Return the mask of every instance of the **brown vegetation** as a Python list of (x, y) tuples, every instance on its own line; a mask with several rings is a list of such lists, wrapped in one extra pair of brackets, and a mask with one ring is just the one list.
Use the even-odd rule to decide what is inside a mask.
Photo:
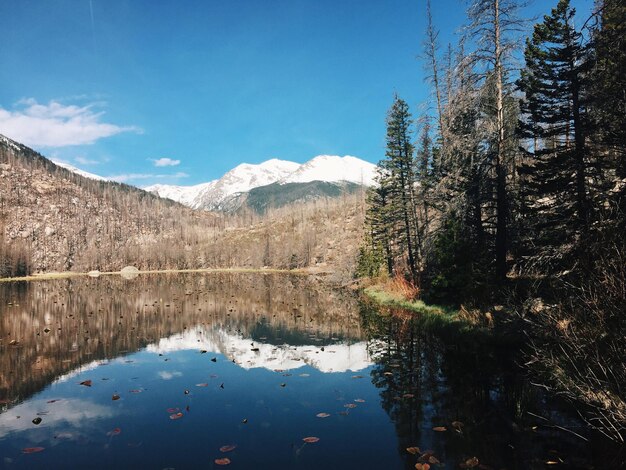
[(311, 267), (337, 272), (339, 277), (345, 278), (350, 275), (360, 240), (364, 208), (362, 194), (352, 194), (341, 198), (316, 200), (272, 210), (261, 216), (249, 211), (234, 216), (193, 210), (130, 186), (88, 179), (61, 168), (28, 148), (2, 138), (0, 144), (0, 277), (23, 275), (33, 272), (70, 271), (116, 271), (127, 265), (134, 265), (143, 270), (213, 268), (255, 268), (268, 267), (285, 269)]

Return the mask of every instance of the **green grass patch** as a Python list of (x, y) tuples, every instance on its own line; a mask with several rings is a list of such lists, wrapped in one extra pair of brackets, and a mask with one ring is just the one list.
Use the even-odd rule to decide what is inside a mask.
[(476, 325), (461, 317), (458, 310), (448, 307), (427, 304), (420, 300), (408, 300), (385, 290), (380, 286), (371, 286), (362, 290), (366, 299), (371, 303), (373, 308), (381, 315), (394, 315), (411, 314), (420, 327), (451, 341), (468, 340), (486, 342), (501, 342), (502, 338), (498, 338), (493, 330), (480, 325)]

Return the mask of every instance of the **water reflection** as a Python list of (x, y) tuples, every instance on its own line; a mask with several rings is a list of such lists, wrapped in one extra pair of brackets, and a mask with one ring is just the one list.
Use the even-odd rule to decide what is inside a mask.
[[(357, 305), (353, 296), (329, 288), (317, 281), (299, 276), (229, 274), (179, 275), (144, 275), (129, 281), (115, 277), (86, 278), (0, 285), (0, 401), (9, 403), (28, 397), (58, 376), (98, 360), (130, 353), (149, 346), (154, 350), (161, 348), (202, 348), (234, 357), (234, 346), (241, 353), (250, 353), (252, 348), (243, 347), (247, 340), (262, 342), (257, 353), (241, 361), (243, 366), (271, 361), (273, 356), (270, 344), (317, 345), (344, 344), (353, 360), (327, 366), (317, 353), (304, 349), (297, 351), (284, 347), (278, 349), (285, 362), (283, 369), (297, 366), (287, 361), (313, 363), (326, 370), (367, 366), (364, 346), (346, 346), (359, 340), (361, 335)], [(330, 350), (325, 356), (332, 363)]]
[(441, 337), (424, 328), (421, 320), (404, 311), (390, 308), (382, 309), (365, 304), (363, 308), (363, 328), (370, 339), (368, 352), (377, 365), (371, 370), (372, 383), (379, 389), (381, 404), (395, 424), (398, 440), (398, 453), (403, 455), (406, 468), (414, 469), (416, 463), (440, 463), (447, 468), (539, 468), (555, 465), (563, 468), (621, 468), (620, 457), (602, 448), (606, 444), (590, 433), (570, 409), (557, 402), (551, 402), (535, 387), (531, 386), (518, 365), (519, 353), (499, 344), (485, 344), (484, 338), (468, 337)]
[[(141, 275), (133, 279), (106, 276), (24, 284), (0, 284), (0, 457), (5, 468), (68, 468), (68, 454), (73, 468), (206, 468), (227, 455), (233, 468), (304, 468), (414, 469), (416, 463), (428, 463), (433, 468), (542, 468), (550, 461), (564, 468), (619, 468), (572, 416), (529, 386), (510, 350), (470, 338), (446, 338), (427, 332), (416, 317), (401, 311), (383, 311), (383, 315), (348, 292), (333, 289), (313, 278), (269, 274)], [(582, 441), (563, 428), (583, 434), (590, 442)]]

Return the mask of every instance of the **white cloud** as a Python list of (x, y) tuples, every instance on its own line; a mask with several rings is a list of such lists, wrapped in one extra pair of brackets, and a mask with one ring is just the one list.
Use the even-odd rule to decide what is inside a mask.
[(107, 179), (112, 181), (121, 182), (126, 182), (134, 180), (154, 179), (175, 178), (185, 178), (190, 176), (186, 173), (182, 172), (178, 172), (173, 174), (160, 174), (138, 173), (133, 173), (108, 176)]
[(56, 101), (51, 101), (47, 104), (40, 104), (33, 98), (18, 101), (16, 109), (11, 111), (0, 107), (0, 133), (27, 145), (39, 147), (59, 147), (91, 144), (99, 139), (125, 132), (135, 132), (140, 133), (142, 129), (132, 126), (120, 126), (109, 123), (101, 122), (103, 111), (97, 112), (93, 109), (103, 103), (93, 103), (85, 106), (65, 105)]
[(176, 160), (165, 157), (153, 160), (154, 166), (159, 167), (176, 166), (180, 164), (181, 162), (180, 160)]
[(177, 371), (170, 372), (166, 371), (161, 371), (157, 374), (164, 380), (172, 380), (170, 379), (177, 377), (181, 377), (183, 374), (181, 372)]

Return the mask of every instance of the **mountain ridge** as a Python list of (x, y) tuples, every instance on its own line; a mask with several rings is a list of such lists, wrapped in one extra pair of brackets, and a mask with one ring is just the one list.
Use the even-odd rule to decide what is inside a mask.
[(242, 196), (254, 189), (275, 184), (284, 185), (292, 183), (310, 183), (315, 181), (339, 184), (351, 183), (359, 185), (371, 186), (374, 182), (376, 165), (352, 156), (319, 155), (302, 164), (278, 159), (271, 159), (258, 164), (243, 163), (237, 166), (218, 179), (196, 185), (189, 186), (156, 184), (142, 188), (164, 198), (171, 199), (194, 209), (215, 210), (236, 210), (241, 206)]

